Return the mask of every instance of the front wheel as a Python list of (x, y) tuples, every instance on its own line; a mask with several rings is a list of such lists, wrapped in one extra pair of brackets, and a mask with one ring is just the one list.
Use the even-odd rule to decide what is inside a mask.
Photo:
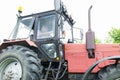
[(40, 61), (37, 56), (37, 55), (34, 51), (29, 49), (29, 48), (21, 46), (13, 45), (15, 46), (6, 47), (8, 48), (4, 49), (0, 55), (0, 80), (40, 80), (41, 74), (42, 69)]
[(93, 80), (120, 80), (120, 64), (112, 64), (114, 65), (110, 65), (100, 70), (97, 75), (95, 79)]

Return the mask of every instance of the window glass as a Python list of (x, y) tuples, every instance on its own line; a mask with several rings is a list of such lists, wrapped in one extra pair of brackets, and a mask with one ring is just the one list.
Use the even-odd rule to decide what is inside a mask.
[(38, 24), (37, 35), (37, 39), (48, 38), (54, 37), (55, 35), (55, 15), (51, 15), (47, 16), (43, 16), (38, 19)]
[(15, 39), (20, 38), (27, 38), (31, 35), (29, 34), (33, 34), (33, 30), (32, 29), (34, 22), (35, 18), (31, 17), (29, 17), (25, 18), (19, 19), (17, 23), (15, 28), (14, 29), (13, 34), (12, 32), (11, 37)]

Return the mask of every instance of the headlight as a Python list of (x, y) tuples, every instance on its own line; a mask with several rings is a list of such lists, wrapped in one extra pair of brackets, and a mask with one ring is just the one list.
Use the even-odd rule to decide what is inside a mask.
[(56, 58), (57, 56), (56, 48), (55, 44), (43, 44), (42, 47), (46, 52), (49, 57), (52, 58)]

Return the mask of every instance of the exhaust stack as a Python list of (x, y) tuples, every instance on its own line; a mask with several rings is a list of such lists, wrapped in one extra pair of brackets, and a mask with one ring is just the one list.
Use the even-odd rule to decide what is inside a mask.
[(88, 31), (86, 33), (86, 49), (88, 52), (89, 59), (90, 58), (94, 58), (95, 57), (94, 53), (95, 47), (95, 34), (91, 29), (91, 11), (92, 7), (91, 5), (88, 11)]

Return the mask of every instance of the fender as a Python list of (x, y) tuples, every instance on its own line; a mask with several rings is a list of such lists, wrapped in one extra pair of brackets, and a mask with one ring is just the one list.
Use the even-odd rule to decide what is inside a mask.
[(107, 60), (119, 60), (120, 58), (120, 56), (109, 56), (111, 57), (106, 57), (100, 60), (99, 60), (92, 65), (86, 72), (83, 76), (82, 80), (88, 80), (89, 75), (91, 72), (98, 64)]
[(8, 46), (17, 45), (30, 46), (38, 47), (37, 46), (33, 41), (32, 41), (25, 39), (17, 39), (15, 40), (9, 40), (2, 43), (1, 42), (0, 49), (1, 50), (7, 48)]

